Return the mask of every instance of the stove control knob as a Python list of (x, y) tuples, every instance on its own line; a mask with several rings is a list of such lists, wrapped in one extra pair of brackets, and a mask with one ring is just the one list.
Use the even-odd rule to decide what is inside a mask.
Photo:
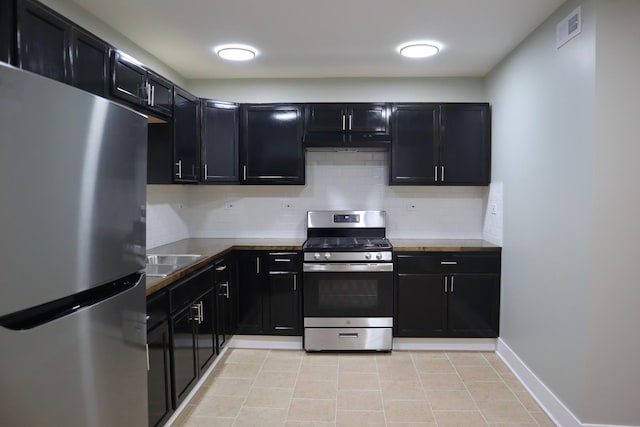
[(377, 260), (381, 260), (382, 258), (382, 253), (376, 253), (376, 258)]
[(370, 260), (372, 256), (370, 253), (366, 253), (364, 256), (366, 260)]
[(320, 259), (320, 253), (314, 253), (313, 257), (317, 260)]
[(324, 254), (324, 258), (328, 260), (331, 256), (331, 254), (327, 252), (327, 253)]

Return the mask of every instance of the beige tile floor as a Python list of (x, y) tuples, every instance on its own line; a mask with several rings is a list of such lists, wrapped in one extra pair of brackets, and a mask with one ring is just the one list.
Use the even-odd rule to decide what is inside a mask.
[(394, 427), (407, 426), (469, 427), (482, 426), (555, 426), (552, 422), (498, 357), (492, 352), (451, 352), (397, 351), (381, 354), (358, 353), (318, 354), (293, 351), (233, 349), (228, 351), (174, 425), (187, 427), (208, 426), (261, 426), (313, 427), (338, 426)]

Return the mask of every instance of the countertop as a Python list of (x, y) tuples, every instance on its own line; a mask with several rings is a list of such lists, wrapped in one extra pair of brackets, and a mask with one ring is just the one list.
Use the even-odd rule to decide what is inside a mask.
[[(147, 254), (200, 254), (204, 256), (196, 262), (164, 278), (158, 277), (146, 277), (146, 296), (150, 295), (234, 250), (261, 250), (300, 251), (305, 239), (251, 238), (189, 238), (147, 250)], [(396, 239), (390, 238), (394, 251), (430, 252), (463, 251), (500, 251), (501, 247), (480, 239)]]

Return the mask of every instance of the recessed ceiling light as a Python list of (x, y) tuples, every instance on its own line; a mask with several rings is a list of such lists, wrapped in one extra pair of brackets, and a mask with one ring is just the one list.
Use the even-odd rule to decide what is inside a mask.
[(244, 61), (253, 59), (257, 54), (257, 50), (251, 46), (241, 45), (225, 45), (214, 48), (215, 53), (222, 58), (227, 60), (238, 61)]
[(401, 45), (398, 49), (400, 54), (406, 57), (413, 58), (424, 58), (432, 56), (438, 53), (440, 49), (437, 45), (431, 42), (412, 42)]

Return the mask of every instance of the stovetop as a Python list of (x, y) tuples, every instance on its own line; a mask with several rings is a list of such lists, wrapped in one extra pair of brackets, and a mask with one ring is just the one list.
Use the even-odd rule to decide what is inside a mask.
[(340, 251), (387, 251), (392, 249), (392, 246), (388, 239), (376, 237), (312, 237), (307, 239), (303, 246), (303, 251), (317, 251), (321, 250)]

